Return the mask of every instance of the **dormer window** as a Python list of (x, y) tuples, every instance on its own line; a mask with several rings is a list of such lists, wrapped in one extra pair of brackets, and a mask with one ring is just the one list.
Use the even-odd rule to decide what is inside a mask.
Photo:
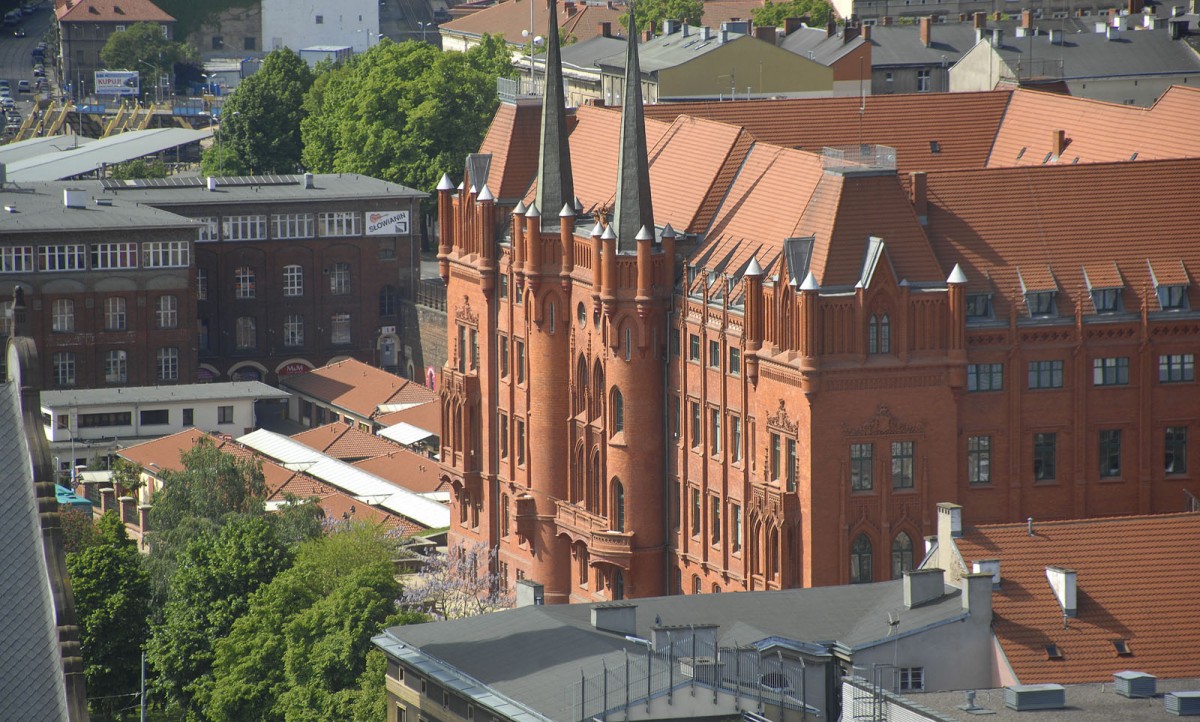
[(1025, 294), (1026, 306), (1031, 317), (1047, 317), (1056, 315), (1055, 295), (1056, 291), (1030, 291)]
[(992, 301), (991, 294), (969, 294), (966, 298), (966, 316), (968, 320), (992, 319), (993, 315)]
[(1105, 313), (1115, 313), (1121, 311), (1121, 289), (1117, 288), (1105, 288), (1101, 289), (1092, 289), (1091, 294), (1096, 313), (1100, 314)]
[(1187, 287), (1184, 285), (1158, 285), (1156, 291), (1161, 310), (1184, 310), (1188, 308), (1187, 295)]

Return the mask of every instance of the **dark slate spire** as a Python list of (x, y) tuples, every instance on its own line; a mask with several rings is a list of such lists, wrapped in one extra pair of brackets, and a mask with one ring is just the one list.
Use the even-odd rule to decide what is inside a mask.
[[(546, 34), (547, 50), (545, 64), (545, 86), (541, 122), (538, 181), (536, 204), (541, 209), (557, 209), (574, 200), (573, 181), (569, 148), (557, 18), (557, 0), (548, 0), (549, 18)], [(554, 214), (546, 215), (546, 221), (558, 221)]]
[(625, 77), (622, 99), (622, 113), (616, 198), (614, 218), (617, 227), (618, 251), (636, 251), (636, 237), (643, 225), (652, 231), (655, 227), (652, 212), (644, 113), (640, 79), (640, 65), (638, 57), (638, 29), (636, 25), (634, 2), (629, 1), (629, 20)]

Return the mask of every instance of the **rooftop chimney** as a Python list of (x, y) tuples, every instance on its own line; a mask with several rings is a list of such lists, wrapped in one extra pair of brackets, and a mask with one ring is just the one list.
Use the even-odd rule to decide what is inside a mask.
[(215, 191), (217, 188), (217, 181), (216, 177), (208, 176), (207, 179), (207, 184), (206, 186), (208, 191)]
[(973, 14), (973, 27), (976, 29), (980, 29), (986, 27), (986, 17), (985, 13), (981, 12), (977, 12)]
[(831, 19), (827, 22), (826, 27), (826, 34), (827, 38), (833, 37), (837, 32), (837, 22)]
[(944, 571), (936, 568), (905, 571), (903, 575), (903, 586), (904, 604), (906, 608), (911, 609), (941, 598), (945, 592)]
[(1001, 584), (1001, 574), (1000, 576), (1001, 562), (997, 559), (975, 560), (972, 565), (972, 572), (975, 574), (985, 574), (990, 575), (992, 588), (999, 588)]
[(862, 36), (865, 42), (870, 42), (871, 38), (871, 32), (872, 26), (863, 24), (860, 31)]
[(886, 27), (892, 25), (892, 18), (886, 15), (879, 18), (879, 24)]
[(1129, 15), (1140, 13), (1144, 10), (1144, 0), (1127, 0), (1127, 11)]
[(1020, 20), (1020, 27), (1027, 29), (1031, 29), (1033, 27), (1032, 20), (1032, 11), (1027, 9), (1021, 11)]
[(785, 34), (789, 36), (794, 32), (801, 28), (803, 24), (802, 20), (799, 18), (790, 17), (785, 19), (784, 24)]
[(679, 31), (679, 26), (680, 24), (678, 20), (670, 19), (663, 19), (663, 35), (670, 35)]
[(611, 30), (611, 22), (606, 21), (598, 23), (599, 31), (600, 36), (608, 38), (608, 37), (612, 37)]
[(1054, 45), (1061, 45), (1063, 41), (1063, 29), (1049, 29), (1049, 42)]
[(1117, 40), (1120, 38), (1121, 29), (1116, 26), (1109, 26), (1106, 30), (1106, 39), (1110, 41)]
[(1095, 33), (1100, 34), (1106, 33), (1109, 26), (1106, 21), (1101, 20), (1094, 23), (1094, 27)]
[(312, 189), (315, 187), (314, 182), (314, 174), (310, 172), (306, 172), (303, 177), (304, 181), (304, 189)]
[(66, 188), (64, 191), (64, 207), (79, 209), (86, 208), (88, 194), (85, 190), (73, 188)]
[(931, 35), (932, 17), (921, 17), (919, 20), (919, 34), (921, 43), (925, 47), (930, 47), (931, 43)]
[(1052, 132), (1052, 157), (1056, 159), (1062, 155), (1067, 146), (1067, 141), (1065, 133), (1065, 130), (1059, 129)]
[(991, 42), (994, 47), (998, 48), (1002, 46), (1003, 40), (1003, 29), (998, 27), (991, 29)]
[(577, 11), (576, 3), (571, 0), (567, 0), (563, 5), (565, 13), (567, 17), (571, 17), (575, 15)]
[(1052, 566), (1046, 566), (1046, 576), (1065, 617), (1077, 617), (1077, 574), (1075, 570)]
[(729, 40), (729, 32), (726, 28), (722, 27), (719, 32), (720, 32), (720, 43), (723, 44), (727, 43)]
[(528, 579), (521, 579), (516, 581), (516, 607), (544, 605), (544, 585)]
[(1153, 30), (1157, 28), (1157, 16), (1152, 14), (1146, 13), (1148, 14), (1143, 15), (1143, 25), (1145, 29)]
[[(927, 223), (928, 210), (927, 209), (927, 179), (926, 172), (910, 172), (911, 188), (910, 186), (911, 200), (915, 213), (923, 226)], [(959, 514), (959, 525), (961, 533), (961, 508)]]
[(962, 607), (974, 615), (978, 614), (982, 620), (990, 624), (991, 620), (993, 583), (991, 577), (985, 573), (979, 574), (973, 573), (965, 575), (961, 580), (962, 590)]
[(633, 635), (636, 631), (636, 605), (627, 603), (614, 602), (594, 605), (591, 610), (591, 621), (594, 628), (599, 631), (605, 631), (625, 635)]
[(759, 26), (754, 28), (754, 34), (757, 39), (773, 45), (777, 45), (777, 29), (774, 27), (763, 27)]
[(1189, 34), (1189, 21), (1182, 18), (1174, 18), (1169, 21), (1169, 31), (1171, 40), (1179, 40)]
[(938, 533), (939, 539), (947, 536), (951, 538), (962, 538), (962, 506), (946, 502), (937, 504), (938, 516)]
[(707, 41), (712, 39), (712, 29), (707, 26), (701, 26), (701, 40)]

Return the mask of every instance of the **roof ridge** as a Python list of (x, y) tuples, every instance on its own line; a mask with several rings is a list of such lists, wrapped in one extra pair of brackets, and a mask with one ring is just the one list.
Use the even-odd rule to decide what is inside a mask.
[[(1035, 529), (1049, 525), (1056, 526), (1063, 526), (1105, 523), (1128, 522), (1151, 522), (1169, 519), (1193, 517), (1200, 519), (1200, 511), (1182, 511), (1157, 514), (1147, 514), (1101, 517), (1078, 519), (1040, 520), (1034, 519)], [(1011, 528), (1016, 529), (1026, 530), (1028, 526), (1027, 522), (1018, 522), (976, 525), (967, 528), (967, 532), (985, 530), (994, 530)]]

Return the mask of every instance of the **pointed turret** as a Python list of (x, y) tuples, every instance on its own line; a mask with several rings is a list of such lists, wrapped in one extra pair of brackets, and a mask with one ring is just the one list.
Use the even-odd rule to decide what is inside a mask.
[(636, 236), (642, 227), (655, 228), (652, 209), (643, 102), (640, 79), (640, 65), (638, 57), (638, 32), (634, 10), (634, 1), (629, 3), (629, 22), (624, 86), (622, 97), (622, 112), (617, 184), (614, 222), (617, 227), (618, 251), (631, 252), (636, 249)]
[[(547, 48), (545, 63), (545, 84), (541, 122), (539, 161), (536, 205), (543, 209), (560, 208), (575, 198), (567, 129), (565, 101), (557, 20), (557, 0), (548, 0), (549, 20), (546, 36)], [(543, 221), (547, 224), (558, 219), (548, 215)]]

